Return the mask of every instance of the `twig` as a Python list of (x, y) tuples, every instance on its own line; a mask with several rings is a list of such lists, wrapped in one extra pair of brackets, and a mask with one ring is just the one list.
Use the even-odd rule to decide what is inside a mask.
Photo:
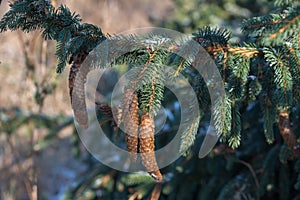
[(14, 147), (14, 146), (11, 141), (9, 135), (7, 138), (7, 143), (8, 143), (10, 148), (12, 152), (15, 156), (16, 160), (17, 160), (16, 165), (19, 171), (18, 176), (19, 176), (21, 180), (23, 180), (26, 190), (28, 196), (30, 200), (34, 200), (32, 196), (32, 187), (29, 179), (24, 176), (23, 172), (25, 171), (22, 166), (20, 162), (18, 161), (20, 156), (19, 154)]
[(240, 159), (236, 160), (236, 162), (240, 163), (246, 166), (249, 170), (250, 171), (255, 182), (256, 187), (258, 188), (259, 187), (259, 183), (255, 172), (250, 164), (242, 160), (238, 160)]
[(162, 184), (160, 183), (156, 183), (153, 190), (152, 191), (151, 195), (149, 200), (158, 200), (160, 196), (162, 188)]

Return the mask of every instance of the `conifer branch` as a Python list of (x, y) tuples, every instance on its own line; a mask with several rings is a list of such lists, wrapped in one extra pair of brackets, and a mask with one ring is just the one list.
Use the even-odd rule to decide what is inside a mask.
[(246, 30), (254, 29), (264, 27), (268, 25), (274, 25), (279, 23), (283, 20), (275, 20), (266, 22), (260, 23), (258, 23), (247, 25), (244, 26), (243, 29)]
[[(299, 65), (300, 53), (300, 37), (299, 29), (300, 25), (299, 5), (293, 6), (290, 0), (276, 0), (277, 5), (287, 5), (281, 11), (260, 17), (255, 17), (244, 22), (243, 29), (244, 33), (251, 38), (251, 43), (238, 45), (229, 43), (231, 36), (230, 31), (220, 28), (203, 27), (194, 33), (192, 38), (185, 39), (179, 44), (171, 39), (156, 35), (151, 35), (141, 38), (133, 35), (128, 37), (104, 35), (99, 27), (92, 24), (83, 24), (79, 15), (73, 13), (65, 6), (54, 8), (48, 0), (16, 0), (11, 3), (11, 8), (0, 21), (0, 32), (19, 29), (25, 32), (40, 30), (44, 38), (57, 41), (56, 55), (58, 59), (57, 72), (61, 73), (64, 69), (69, 58), (71, 66), (69, 77), (69, 85), (71, 102), (77, 121), (84, 127), (88, 126), (84, 86), (88, 72), (93, 67), (109, 67), (108, 63), (117, 64), (128, 64), (129, 68), (137, 69), (130, 79), (130, 83), (125, 87), (122, 109), (117, 118), (123, 118), (127, 148), (130, 153), (142, 152), (142, 162), (145, 167), (155, 179), (160, 180), (162, 176), (158, 168), (154, 151), (154, 118), (160, 107), (164, 94), (165, 75), (164, 66), (169, 64), (176, 70), (172, 77), (177, 77), (182, 73), (191, 84), (198, 96), (201, 112), (210, 109), (208, 93), (206, 86), (200, 75), (191, 70), (200, 46), (206, 50), (214, 60), (223, 78), (226, 94), (219, 97), (213, 111), (216, 129), (222, 140), (227, 142), (231, 147), (236, 148), (240, 145), (241, 135), (244, 130), (241, 124), (241, 116), (240, 109), (243, 104), (248, 105), (259, 98), (263, 115), (264, 133), (268, 143), (272, 143), (274, 139), (273, 126), (277, 119), (276, 113), (278, 108), (292, 109), (300, 102), (300, 69)], [(299, 155), (299, 145), (296, 140), (296, 136), (289, 124), (289, 116), (285, 110), (280, 113), (278, 126), (281, 134), (289, 148), (293, 149), (294, 154)], [(191, 122), (181, 136), (180, 152), (184, 154), (195, 141), (201, 117), (191, 120)], [(87, 68), (81, 66), (88, 54), (93, 54), (93, 50), (104, 41), (109, 42), (115, 42), (107, 59), (103, 60), (101, 52), (96, 52), (96, 61)], [(112, 115), (111, 109), (106, 109), (104, 113)], [(196, 49), (190, 46), (196, 41), (198, 45)], [(141, 137), (139, 145), (138, 133)], [(118, 119), (117, 126), (122, 121)], [(271, 157), (274, 158), (275, 149)], [(137, 125), (141, 125), (139, 131)], [(136, 154), (132, 160), (136, 160)]]
[(222, 139), (226, 141), (226, 139), (229, 135), (231, 130), (232, 115), (231, 111), (232, 107), (231, 101), (228, 95), (224, 94), (224, 95), (219, 97), (214, 109), (214, 114), (215, 126), (217, 130), (218, 136)]
[(155, 52), (151, 54), (149, 54), (149, 57), (142, 69), (139, 73), (137, 78), (135, 79), (137, 80), (131, 81), (131, 84), (130, 84), (132, 88), (136, 88), (141, 81), (148, 69), (155, 57), (156, 52)]
[(273, 125), (275, 121), (275, 110), (274, 106), (268, 97), (265, 97), (265, 98), (262, 103), (264, 118), (264, 132), (267, 142), (270, 144), (274, 142), (274, 134)]
[(276, 32), (270, 35), (269, 36), (270, 39), (273, 40), (277, 37), (278, 37), (279, 34), (283, 33), (296, 22), (300, 19), (300, 14), (298, 15), (297, 15), (293, 18), (290, 20), (284, 20), (283, 22), (287, 23), (286, 24)]
[(199, 124), (200, 120), (200, 117), (198, 117), (194, 119), (191, 124), (184, 132), (181, 137), (181, 142), (179, 152), (183, 155), (187, 152), (190, 147), (194, 144), (195, 138), (198, 131)]
[(233, 54), (237, 54), (242, 55), (248, 58), (250, 58), (256, 56), (263, 51), (262, 50), (261, 48), (256, 48), (240, 47), (233, 47), (229, 46), (228, 48), (228, 52)]

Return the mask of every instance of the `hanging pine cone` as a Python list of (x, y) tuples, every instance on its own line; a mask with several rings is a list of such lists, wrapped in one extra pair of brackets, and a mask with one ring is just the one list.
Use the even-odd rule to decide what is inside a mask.
[(161, 180), (163, 178), (157, 164), (154, 149), (154, 135), (155, 127), (154, 120), (151, 115), (147, 112), (146, 111), (142, 114), (141, 121), (140, 130), (140, 134), (139, 138), (140, 140), (140, 144), (139, 148), (141, 155), (141, 159), (143, 164), (149, 173), (153, 178), (157, 180)]
[(113, 115), (117, 115), (115, 117), (115, 122), (117, 127), (119, 128), (122, 120), (122, 109), (118, 107), (117, 108), (115, 107), (111, 109), (113, 110), (112, 111)]
[(139, 123), (138, 108), (138, 99), (136, 94), (133, 90), (129, 88), (125, 88), (124, 90), (124, 94), (122, 102), (122, 117), (124, 124), (124, 129), (126, 141), (127, 149), (130, 154), (130, 159), (132, 162), (136, 162), (137, 158), (138, 148), (138, 127)]
[(300, 144), (298, 144), (296, 135), (295, 135), (290, 124), (289, 113), (285, 110), (284, 110), (280, 112), (279, 121), (278, 125), (280, 133), (287, 145), (289, 147), (293, 150), (292, 151), (291, 159), (294, 159), (296, 157), (300, 156)]
[(100, 104), (96, 103), (96, 104), (101, 112), (102, 113), (105, 115), (107, 115), (109, 117), (113, 117), (112, 108), (107, 104)]
[[(120, 125), (122, 118), (121, 120), (122, 114), (122, 110), (119, 108), (111, 107), (107, 104), (96, 103), (96, 104), (98, 108), (101, 112), (101, 114), (103, 114), (107, 116), (108, 118), (109, 119), (104, 121), (105, 123), (109, 121), (111, 121), (111, 125), (116, 133), (119, 129)], [(100, 125), (101, 127), (103, 124), (103, 122), (101, 122)], [(114, 115), (116, 115), (115, 119), (114, 116)]]
[(69, 92), (71, 100), (72, 108), (77, 121), (82, 128), (87, 128), (88, 126), (88, 120), (86, 108), (85, 95), (84, 85), (86, 81), (86, 77), (88, 73), (88, 69), (87, 68), (80, 70), (81, 65), (85, 59), (88, 54), (87, 52), (81, 51), (72, 56), (69, 63), (73, 63), (72, 64), (69, 75)]
[(117, 132), (119, 130), (122, 119), (122, 109), (120, 108), (113, 108), (113, 112), (116, 116), (114, 120), (113, 118), (115, 126), (114, 128), (114, 131)]

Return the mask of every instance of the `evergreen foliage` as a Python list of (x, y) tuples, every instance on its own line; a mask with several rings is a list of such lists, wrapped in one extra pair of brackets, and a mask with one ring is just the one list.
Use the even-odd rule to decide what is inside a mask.
[[(165, 85), (164, 66), (168, 65), (173, 67), (176, 71), (171, 75), (175, 83), (180, 72), (189, 81), (198, 95), (201, 117), (195, 121), (183, 132), (179, 152), (187, 156), (179, 159), (174, 165), (167, 168), (166, 181), (162, 183), (161, 199), (252, 199), (277, 197), (281, 199), (299, 198), (300, 181), (299, 168), (299, 125), (291, 127), (289, 116), (299, 124), (300, 108), (299, 104), (300, 96), (300, 46), (300, 7), (298, 1), (284, 0), (276, 0), (274, 4), (276, 10), (263, 16), (253, 17), (243, 22), (242, 29), (245, 36), (245, 42), (241, 44), (232, 43), (230, 31), (222, 28), (203, 27), (194, 33), (192, 38), (182, 38), (182, 42), (170, 41), (157, 35), (150, 35), (146, 38), (140, 38), (136, 36), (122, 37), (115, 37), (103, 34), (100, 28), (90, 24), (82, 24), (80, 16), (70, 11), (65, 5), (55, 9), (48, 0), (21, 0), (13, 3), (10, 9), (3, 17), (0, 22), (0, 32), (19, 29), (25, 32), (29, 32), (37, 29), (41, 30), (43, 38), (57, 41), (56, 55), (58, 59), (57, 72), (61, 74), (70, 58), (80, 52), (90, 52), (98, 45), (105, 41), (114, 41), (121, 46), (116, 51), (123, 52), (128, 45), (134, 43), (137, 48), (115, 59), (109, 60), (119, 64), (126, 64), (130, 68), (137, 68), (136, 73), (127, 86), (136, 89), (141, 113), (148, 112), (154, 118), (160, 108), (166, 94)], [(211, 55), (219, 69), (226, 91), (224, 95), (219, 97), (214, 109), (215, 127), (222, 143), (227, 143), (229, 147), (219, 143), (207, 159), (200, 160), (187, 150), (198, 148), (202, 140), (197, 134), (207, 116), (206, 112), (211, 106), (207, 89), (200, 75), (193, 71), (193, 63), (197, 55), (189, 46), (192, 41), (196, 41)], [(157, 186), (144, 174), (128, 175), (122, 174), (118, 176), (114, 174), (108, 174), (108, 182), (93, 188), (116, 193), (117, 196), (128, 195), (124, 188), (135, 188), (137, 197), (145, 198), (151, 194)], [(68, 198), (74, 198), (82, 188), (78, 187), (69, 194)], [(102, 64), (103, 60), (99, 57), (99, 63), (94, 63), (92, 67), (109, 67)], [(92, 186), (96, 178), (91, 176), (87, 179)], [(265, 145), (261, 140), (263, 134), (269, 145)], [(294, 138), (292, 142), (286, 139), (286, 134)], [(237, 175), (229, 174), (235, 170), (240, 170)], [(176, 54), (189, 55), (184, 59)], [(287, 113), (287, 117), (282, 120), (282, 113)], [(176, 52), (176, 47), (182, 47), (180, 52)], [(210, 191), (220, 191), (216, 193), (210, 195)], [(240, 154), (234, 152), (239, 147)], [(107, 192), (103, 197), (110, 198)], [(254, 126), (260, 127), (251, 131)], [(262, 114), (257, 118), (257, 112)], [(255, 119), (251, 114), (256, 113)]]

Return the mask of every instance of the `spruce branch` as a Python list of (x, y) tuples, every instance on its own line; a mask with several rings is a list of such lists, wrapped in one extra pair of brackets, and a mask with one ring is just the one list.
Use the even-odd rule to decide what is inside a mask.
[(295, 0), (275, 0), (274, 4), (277, 6), (287, 6), (292, 4)]
[(231, 148), (235, 149), (240, 146), (241, 138), (241, 128), (242, 130), (241, 123), (241, 116), (239, 111), (239, 107), (240, 107), (237, 102), (232, 102), (232, 116), (231, 133), (229, 140), (228, 138), (228, 143)]
[(247, 58), (252, 58), (250, 57), (258, 56), (258, 54), (262, 52), (262, 49), (260, 48), (248, 46), (242, 47), (235, 47), (229, 46), (228, 48), (228, 52), (232, 54), (236, 54), (244, 56)]
[(263, 123), (264, 128), (264, 132), (267, 142), (268, 143), (270, 144), (274, 142), (274, 134), (273, 125), (275, 122), (275, 116), (276, 110), (275, 112), (274, 104), (272, 104), (271, 100), (267, 97), (265, 97), (265, 98), (261, 100), (261, 105), (263, 113), (264, 119), (264, 125)]
[(242, 55), (244, 54), (235, 54), (228, 57), (226, 65), (227, 67), (227, 71), (229, 71), (229, 75), (226, 81), (226, 87), (231, 97), (230, 98), (234, 100), (236, 99), (241, 100), (239, 99), (244, 99), (245, 92), (245, 84), (246, 84), (250, 69), (250, 61), (248, 57), (244, 56)]
[(153, 65), (148, 67), (140, 84), (142, 84), (140, 87), (140, 98), (139, 96), (140, 106), (141, 110), (147, 110), (153, 116), (155, 116), (160, 108), (161, 102), (163, 100), (164, 90), (164, 72), (162, 68), (162, 66), (157, 66)]
[(219, 47), (217, 46), (221, 46), (223, 47), (227, 45), (230, 38), (231, 38), (231, 34), (228, 30), (220, 28), (213, 28), (209, 26), (199, 29), (196, 33), (193, 34), (193, 39), (199, 43), (199, 44), (205, 48), (212, 46)]
[(284, 26), (282, 27), (277, 31), (269, 35), (269, 37), (271, 40), (275, 40), (276, 38), (280, 36), (280, 34), (284, 34), (293, 35), (293, 32), (291, 32), (292, 30), (296, 28), (296, 29), (299, 28), (300, 16), (300, 15), (299, 11), (300, 7), (295, 7), (297, 8), (291, 8), (287, 9), (284, 13), (286, 16), (282, 22), (284, 23)]
[(290, 54), (288, 59), (291, 76), (292, 76), (293, 86), (292, 92), (293, 96), (293, 103), (295, 104), (299, 103), (300, 99), (300, 54), (299, 49), (293, 48), (289, 48), (288, 50), (289, 54)]
[(225, 95), (219, 97), (214, 108), (214, 114), (215, 126), (219, 137), (220, 135), (221, 139), (226, 141), (226, 138), (228, 138), (230, 134), (232, 125), (232, 102), (230, 98), (229, 98), (227, 94), (223, 94)]
[[(273, 129), (277, 107), (291, 108), (300, 101), (299, 35), (300, 13), (300, 6), (287, 6), (281, 11), (264, 16), (252, 18), (244, 22), (243, 30), (255, 43), (236, 45), (230, 43), (231, 33), (227, 30), (220, 28), (205, 27), (194, 33), (192, 38), (182, 38), (182, 42), (175, 42), (168, 38), (154, 34), (141, 38), (135, 35), (127, 36), (116, 36), (104, 35), (99, 27), (92, 24), (83, 24), (80, 16), (72, 12), (65, 6), (54, 8), (48, 0), (19, 0), (11, 2), (11, 8), (0, 21), (0, 32), (19, 29), (26, 32), (38, 29), (42, 32), (43, 38), (57, 41), (56, 55), (58, 59), (57, 72), (61, 73), (65, 68), (67, 60), (70, 59), (71, 68), (69, 78), (70, 96), (75, 115), (80, 125), (88, 126), (84, 92), (84, 86), (88, 72), (93, 67), (106, 67), (116, 64), (126, 64), (132, 69), (137, 69), (130, 78), (129, 89), (134, 91), (133, 100), (123, 102), (128, 109), (127, 113), (123, 110), (123, 118), (129, 119), (133, 111), (135, 123), (139, 124), (138, 111), (145, 112), (153, 118), (159, 109), (164, 95), (165, 74), (164, 65), (170, 65), (176, 70), (171, 76), (176, 77), (183, 73), (199, 95), (201, 111), (209, 107), (208, 93), (204, 83), (200, 82), (199, 76), (191, 70), (200, 47), (204, 48), (212, 57), (223, 76), (223, 80), (226, 90), (226, 95), (219, 98), (215, 107), (214, 114), (217, 132), (228, 142), (231, 147), (237, 148), (240, 143), (242, 129), (239, 109), (244, 100), (253, 102), (259, 96), (264, 117), (264, 131), (268, 143), (274, 142)], [(201, 116), (193, 121), (183, 134), (180, 149), (182, 154), (194, 143)], [(112, 43), (109, 56), (105, 58), (103, 51), (97, 51), (105, 42)], [(82, 69), (81, 65), (89, 53), (95, 58), (88, 68)], [(138, 142), (136, 137), (132, 140), (126, 142), (134, 145), (133, 151), (137, 152)], [(126, 122), (127, 129), (137, 135), (136, 127), (131, 127), (132, 123)], [(277, 0), (276, 5), (286, 5), (292, 1)], [(191, 44), (197, 42), (197, 48), (191, 48)], [(249, 81), (249, 77), (256, 77)], [(262, 44), (272, 45), (266, 47)]]
[(57, 43), (56, 53), (55, 53), (58, 58), (57, 71), (57, 73), (61, 73), (65, 67), (67, 59), (67, 52), (66, 45), (70, 39), (71, 37), (71, 32), (67, 29), (63, 29), (59, 34), (58, 40)]
[(181, 137), (181, 142), (179, 152), (183, 155), (187, 152), (189, 148), (193, 145), (196, 138), (196, 135), (198, 131), (200, 120), (200, 116), (196, 118), (191, 122), (191, 124), (186, 129), (183, 133)]
[(292, 91), (293, 85), (292, 76), (290, 71), (290, 67), (287, 65), (289, 64), (287, 59), (286, 58), (286, 52), (283, 48), (279, 49), (269, 48), (264, 48), (264, 55), (266, 60), (274, 70), (274, 82), (276, 85), (278, 90), (277, 92), (277, 96), (281, 99), (277, 99), (279, 104), (283, 106), (288, 107), (291, 105), (292, 101)]
[(197, 55), (199, 46), (195, 46), (194, 40), (188, 40), (181, 44), (177, 44), (173, 45), (169, 48), (171, 54), (169, 55), (170, 59), (168, 65), (173, 67), (175, 70), (174, 74), (170, 75), (171, 77), (175, 78), (179, 76), (179, 74), (183, 73), (185, 69), (190, 69)]
[(293, 30), (297, 30), (300, 26), (300, 8), (299, 4), (294, 6), (290, 6), (281, 12), (277, 13), (273, 13), (263, 16), (258, 17), (254, 17), (248, 20), (243, 22), (243, 29), (244, 33), (248, 34), (249, 36), (257, 38), (257, 40), (263, 44), (277, 46), (286, 44), (292, 38), (297, 38), (299, 41), (299, 34)]

